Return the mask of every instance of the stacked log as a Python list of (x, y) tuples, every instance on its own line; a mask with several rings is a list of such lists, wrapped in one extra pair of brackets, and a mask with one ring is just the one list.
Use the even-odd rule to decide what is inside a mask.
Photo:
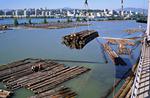
[(99, 36), (97, 31), (93, 30), (87, 30), (79, 32), (64, 36), (63, 39), (62, 43), (66, 45), (66, 46), (71, 48), (72, 49), (81, 49), (88, 43), (94, 39)]

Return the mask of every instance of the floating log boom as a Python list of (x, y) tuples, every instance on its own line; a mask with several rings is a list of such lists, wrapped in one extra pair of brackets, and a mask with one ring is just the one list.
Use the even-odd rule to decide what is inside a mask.
[[(59, 97), (63, 98), (68, 97), (70, 98), (76, 96), (77, 94), (69, 89), (70, 88), (63, 87), (59, 88), (55, 88), (57, 87), (63, 83), (72, 79), (90, 70), (89, 68), (82, 67), (80, 66), (68, 67), (63, 64), (60, 64), (51, 60), (45, 59), (47, 60), (37, 59), (32, 59), (28, 58), (30, 59), (21, 60), (13, 63), (9, 63), (8, 65), (1, 66), (0, 69), (0, 81), (2, 81), (9, 90), (15, 90), (23, 87), (29, 89), (35, 93), (36, 95), (30, 98), (41, 98), (41, 97), (38, 96), (43, 96), (42, 98), (47, 98), (47, 97), (51, 98), (53, 96)], [(48, 96), (47, 94), (48, 92)]]

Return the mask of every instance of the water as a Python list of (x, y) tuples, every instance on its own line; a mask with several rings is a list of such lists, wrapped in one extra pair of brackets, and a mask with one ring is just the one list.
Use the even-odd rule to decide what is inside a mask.
[[(98, 43), (94, 40), (87, 44), (83, 49), (84, 50), (72, 50), (61, 44), (61, 40), (62, 36), (63, 36), (70, 33), (74, 31), (79, 31), (83, 30), (88, 29), (85, 25), (84, 27), (79, 27), (75, 29), (74, 28), (56, 29), (51, 30), (47, 29), (18, 29), (7, 31), (5, 32), (7, 33), (0, 34), (0, 64), (6, 64), (15, 60), (18, 60), (31, 57), (32, 58), (54, 59), (58, 59), (81, 60), (97, 62), (101, 62), (99, 64), (75, 63), (67, 63), (61, 62), (59, 63), (63, 63), (68, 66), (76, 66), (76, 65), (88, 67), (92, 69), (91, 71), (85, 74), (65, 83), (66, 86), (70, 87), (76, 92), (79, 94), (76, 98), (99, 98), (106, 94), (107, 90), (113, 85), (115, 78), (119, 78), (122, 74), (136, 62), (137, 57), (139, 54), (139, 48), (137, 48), (134, 52), (133, 58), (131, 58), (127, 56), (123, 56), (130, 65), (124, 67), (120, 66), (116, 67), (112, 64), (110, 60), (108, 64), (106, 64), (105, 65), (103, 56), (101, 52), (101, 49)], [(92, 24), (90, 28), (98, 31), (100, 36), (106, 37), (126, 37), (129, 35), (124, 32), (125, 29), (134, 28), (138, 28), (141, 24), (145, 29), (145, 25), (143, 24), (136, 23), (135, 21), (114, 21), (112, 22), (91, 22)], [(33, 95), (33, 93), (25, 89), (21, 89), (17, 91), (16, 90), (16, 95), (12, 98), (25, 98), (29, 96)], [(6, 21), (9, 23), (10, 19), (6, 20), (2, 20), (2, 21)], [(100, 38), (99, 39), (101, 41), (105, 41)], [(2, 88), (1, 85), (0, 88)]]

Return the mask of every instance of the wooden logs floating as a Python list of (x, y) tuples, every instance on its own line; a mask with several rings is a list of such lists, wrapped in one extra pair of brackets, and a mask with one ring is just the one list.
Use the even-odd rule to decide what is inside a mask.
[(127, 65), (125, 61), (113, 50), (112, 49), (108, 44), (103, 44), (101, 45), (105, 48), (104, 49), (107, 53), (115, 65)]
[(131, 55), (131, 49), (130, 49), (125, 46), (120, 44), (118, 48), (118, 54), (121, 55)]
[(88, 43), (94, 39), (99, 36), (97, 31), (93, 30), (87, 30), (79, 32), (64, 36), (63, 39), (62, 43), (66, 45), (66, 46), (71, 48), (72, 49), (81, 49)]
[(52, 90), (50, 90), (46, 92), (39, 94), (38, 94), (34, 96), (28, 97), (31, 98), (72, 98), (76, 96), (77, 94), (75, 92), (71, 91), (71, 89), (67, 87), (61, 86), (62, 87), (58, 87)]
[(118, 45), (118, 54), (123, 55), (130, 55), (131, 53), (131, 49), (127, 48), (127, 44), (129, 46), (135, 46), (135, 43), (130, 41), (129, 39), (117, 39), (113, 38), (115, 39), (106, 39), (108, 44), (117, 45)]
[(118, 44), (124, 45), (135, 46), (135, 43), (133, 42), (130, 41), (132, 40), (126, 39), (116, 39), (118, 38), (114, 39), (116, 38), (112, 39), (106, 38), (108, 39), (106, 39), (109, 44), (117, 45)]
[[(63, 64), (60, 64), (55, 62), (51, 60), (33, 59), (24, 59), (26, 60), (21, 60), (16, 62), (5, 65), (7, 67), (2, 67), (0, 71), (0, 81), (3, 81), (7, 88), (11, 90), (15, 90), (23, 87), (31, 90), (36, 94), (42, 93), (42, 94), (46, 92), (54, 89), (60, 85), (61, 84), (84, 73), (89, 71), (90, 70), (89, 68), (81, 67), (82, 66), (67, 67)], [(76, 93), (75, 93), (70, 90), (66, 91), (67, 90), (63, 90), (62, 93), (55, 92), (57, 96), (76, 96)], [(33, 70), (33, 67), (38, 69), (37, 71)], [(55, 95), (54, 93), (51, 95)], [(64, 88), (67, 89), (69, 88)], [(58, 91), (60, 91), (59, 89)], [(50, 94), (49, 96), (51, 96)], [(42, 98), (44, 98), (43, 96)]]

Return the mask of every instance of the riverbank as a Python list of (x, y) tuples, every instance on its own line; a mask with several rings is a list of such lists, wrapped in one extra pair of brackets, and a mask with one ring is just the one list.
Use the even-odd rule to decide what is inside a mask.
[(54, 23), (40, 24), (32, 24), (22, 25), (19, 27), (33, 28), (38, 28), (51, 29), (56, 29), (69, 28), (83, 26), (88, 26), (88, 24), (86, 23), (72, 22), (71, 23), (63, 22), (58, 23), (56, 22), (52, 22)]

